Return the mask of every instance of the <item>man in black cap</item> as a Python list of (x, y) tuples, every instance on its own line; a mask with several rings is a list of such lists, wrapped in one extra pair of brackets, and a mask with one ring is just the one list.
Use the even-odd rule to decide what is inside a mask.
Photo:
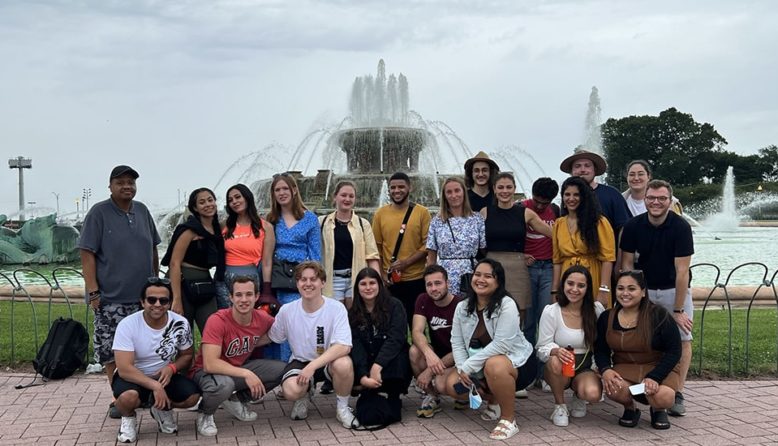
[(477, 213), (483, 208), (494, 203), (494, 196), (493, 187), (496, 177), (499, 172), (499, 167), (495, 161), (491, 160), (485, 152), (479, 151), (474, 157), (467, 160), (464, 165), (465, 175), (465, 180), (468, 196), (472, 210)]
[[(116, 368), (112, 348), (116, 327), (122, 319), (140, 309), (138, 298), (147, 279), (158, 275), (158, 255), (156, 246), (161, 242), (153, 218), (144, 204), (133, 200), (136, 194), (136, 180), (140, 175), (128, 165), (118, 165), (111, 171), (109, 184), (110, 198), (94, 205), (85, 217), (78, 244), (81, 256), (87, 302), (95, 312), (94, 327), (94, 339), (95, 359), (104, 365), (110, 386)], [(110, 418), (121, 418), (121, 415), (111, 402)]]

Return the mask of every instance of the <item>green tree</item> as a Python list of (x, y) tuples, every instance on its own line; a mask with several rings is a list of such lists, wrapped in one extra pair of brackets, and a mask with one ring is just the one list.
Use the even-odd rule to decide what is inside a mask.
[(763, 176), (762, 180), (767, 181), (778, 182), (778, 146), (774, 145), (770, 145), (759, 150), (759, 157), (764, 168)]
[(696, 122), (690, 114), (680, 112), (674, 108), (670, 108), (655, 116), (633, 116), (617, 119), (608, 119), (602, 126), (604, 152), (608, 163), (608, 183), (625, 187), (624, 170), (629, 161), (636, 159), (646, 159), (652, 166), (655, 178), (663, 178), (675, 186), (681, 187), (700, 183), (705, 178), (711, 178), (717, 172), (714, 155), (723, 152), (722, 147), (728, 143), (714, 128), (712, 124)]

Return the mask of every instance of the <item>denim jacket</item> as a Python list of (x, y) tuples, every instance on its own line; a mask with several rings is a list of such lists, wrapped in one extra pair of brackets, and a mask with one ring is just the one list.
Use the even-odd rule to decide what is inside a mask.
[(497, 355), (506, 355), (516, 369), (521, 367), (533, 352), (533, 347), (525, 338), (520, 328), (519, 313), (517, 306), (512, 298), (504, 296), (500, 305), (488, 318), (484, 313), (486, 329), (492, 340), (488, 345), (472, 356), (468, 356), (467, 348), (478, 324), (478, 317), (476, 313), (467, 314), (467, 299), (457, 304), (452, 325), (451, 339), (452, 351), (457, 369), (468, 374), (473, 374), (482, 370), (487, 359)]

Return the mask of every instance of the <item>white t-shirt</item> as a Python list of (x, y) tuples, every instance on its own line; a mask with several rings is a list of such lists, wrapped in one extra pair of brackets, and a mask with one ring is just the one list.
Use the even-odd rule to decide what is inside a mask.
[(143, 309), (124, 318), (117, 326), (114, 338), (112, 349), (120, 351), (130, 351), (135, 353), (134, 364), (145, 376), (154, 376), (160, 369), (173, 361), (178, 352), (190, 348), (193, 344), (192, 332), (187, 321), (184, 317), (168, 310), (168, 322), (164, 328), (158, 330), (150, 327), (143, 317)]
[(633, 216), (641, 215), (647, 211), (646, 206), (644, 200), (637, 200), (633, 199), (631, 195), (628, 194), (625, 198), (627, 204), (630, 211)]
[[(584, 329), (573, 329), (566, 326), (562, 315), (561, 308), (558, 303), (554, 303), (545, 307), (541, 316), (539, 327), (537, 346), (537, 351), (538, 359), (544, 362), (548, 361), (552, 349), (569, 345), (574, 348), (576, 354), (582, 354), (586, 353), (588, 349), (585, 343)], [(605, 310), (600, 302), (595, 301), (595, 313), (598, 317)]]
[(332, 345), (337, 344), (352, 346), (351, 330), (348, 320), (347, 310), (343, 304), (325, 296), (323, 305), (313, 313), (309, 313), (304, 310), (302, 304), (302, 298), (282, 306), (268, 334), (272, 341), (278, 343), (288, 341), (291, 351), (290, 361), (295, 360), (307, 362), (314, 360)]

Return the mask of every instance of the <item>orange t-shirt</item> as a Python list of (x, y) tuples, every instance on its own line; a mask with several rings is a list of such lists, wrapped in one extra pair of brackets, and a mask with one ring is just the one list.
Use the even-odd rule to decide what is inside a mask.
[[(250, 225), (236, 225), (232, 238), (225, 239), (225, 260), (227, 266), (258, 265), (262, 257), (265, 234), (264, 230), (260, 231), (259, 237), (254, 237)], [(227, 230), (225, 227), (221, 234), (226, 235)]]

